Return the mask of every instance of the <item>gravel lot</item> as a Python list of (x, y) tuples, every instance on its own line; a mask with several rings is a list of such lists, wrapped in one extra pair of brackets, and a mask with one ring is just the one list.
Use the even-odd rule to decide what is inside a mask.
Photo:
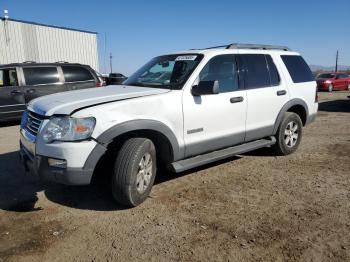
[(33, 178), (25, 174), (18, 157), (18, 123), (9, 123), (0, 127), (0, 261), (158, 261), (180, 260), (185, 261), (329, 261), (350, 261), (350, 100), (347, 92), (320, 93), (320, 108), (316, 121), (305, 129), (303, 140), (299, 149), (295, 154), (285, 157), (275, 157), (268, 148), (256, 151), (179, 175), (160, 173), (149, 199), (139, 207), (132, 209), (124, 209), (114, 204), (108, 192), (100, 185), (85, 187), (69, 187), (57, 185), (43, 185)]

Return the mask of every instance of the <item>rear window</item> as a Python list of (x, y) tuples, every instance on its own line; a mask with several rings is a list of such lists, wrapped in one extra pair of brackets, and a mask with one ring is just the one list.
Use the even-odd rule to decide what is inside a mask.
[(56, 67), (37, 67), (29, 68), (25, 67), (23, 69), (26, 85), (33, 85), (48, 84), (52, 84), (60, 82), (59, 79), (59, 75)]
[(83, 67), (73, 66), (62, 66), (63, 74), (64, 72), (65, 82), (70, 82), (89, 81), (94, 80), (94, 78), (90, 72), (90, 71)]
[(297, 83), (314, 81), (314, 77), (309, 67), (305, 61), (301, 56), (293, 55), (282, 55), (281, 57), (288, 70), (291, 77), (294, 83)]
[(335, 75), (334, 74), (324, 73), (326, 74), (322, 74), (318, 75), (318, 78), (334, 78)]

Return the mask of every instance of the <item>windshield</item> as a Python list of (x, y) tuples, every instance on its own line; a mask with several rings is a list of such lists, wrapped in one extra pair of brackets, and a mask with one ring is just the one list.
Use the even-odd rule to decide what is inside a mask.
[(197, 54), (178, 54), (176, 55), (169, 55), (157, 57), (153, 59), (141, 68), (135, 73), (126, 80), (123, 84), (126, 85), (141, 86), (162, 88), (173, 89), (181, 89), (188, 78), (193, 71), (199, 63), (203, 57), (203, 55)]
[(334, 76), (334, 74), (331, 74), (327, 73), (325, 74), (321, 74), (317, 77), (320, 78), (333, 78)]

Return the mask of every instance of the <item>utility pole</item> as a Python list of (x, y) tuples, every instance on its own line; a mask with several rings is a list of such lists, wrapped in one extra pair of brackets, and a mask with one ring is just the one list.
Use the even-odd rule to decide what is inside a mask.
[(110, 73), (114, 72), (113, 71), (112, 63), (112, 59), (113, 57), (111, 52), (109, 57), (110, 59)]
[(336, 56), (336, 60), (335, 69), (335, 73), (337, 73), (338, 69), (338, 51), (337, 49)]

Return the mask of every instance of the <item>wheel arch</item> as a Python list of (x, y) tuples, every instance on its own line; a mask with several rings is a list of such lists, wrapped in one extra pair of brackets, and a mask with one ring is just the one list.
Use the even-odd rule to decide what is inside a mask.
[(293, 112), (297, 114), (301, 119), (304, 126), (306, 125), (308, 121), (309, 111), (306, 102), (301, 99), (297, 98), (296, 98), (289, 101), (283, 106), (278, 115), (276, 119), (273, 131), (273, 134), (276, 134), (279, 126), (282, 120), (285, 113), (288, 112)]
[(174, 133), (168, 126), (161, 122), (154, 120), (147, 120), (143, 119), (141, 120), (134, 120), (119, 124), (115, 125), (104, 132), (99, 136), (95, 139), (99, 142), (98, 143), (102, 144), (108, 148), (114, 145), (120, 144), (128, 138), (133, 137), (144, 137), (150, 139), (155, 145), (159, 155), (163, 161), (172, 162), (177, 160), (183, 158), (184, 150), (179, 144), (177, 139)]

